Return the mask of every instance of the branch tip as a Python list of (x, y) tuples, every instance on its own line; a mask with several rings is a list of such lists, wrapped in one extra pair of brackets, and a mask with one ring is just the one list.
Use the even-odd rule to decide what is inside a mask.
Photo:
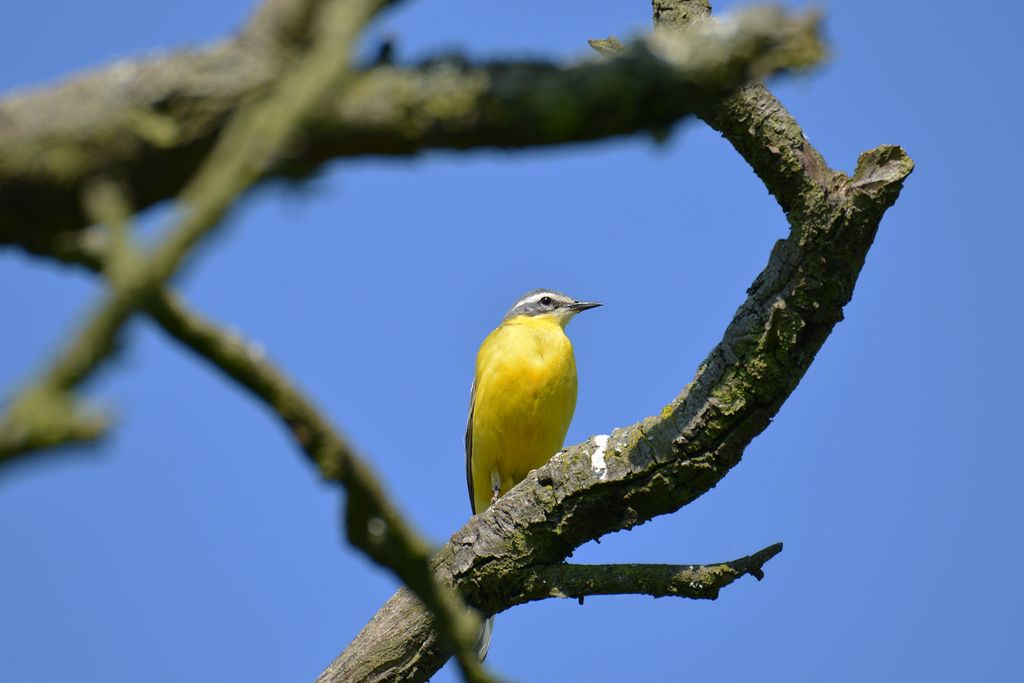
[(504, 595), (501, 602), (505, 607), (548, 598), (575, 598), (582, 604), (585, 597), (596, 595), (642, 594), (654, 597), (675, 597), (709, 600), (717, 599), (721, 590), (746, 575), (754, 576), (759, 581), (764, 578), (763, 565), (782, 550), (780, 542), (747, 556), (726, 562), (700, 565), (652, 564), (585, 564), (563, 563), (531, 567), (508, 578), (508, 584), (519, 587), (510, 596)]
[(604, 39), (590, 39), (587, 41), (589, 46), (597, 52), (606, 56), (612, 56), (624, 49), (623, 43), (615, 37), (611, 36)]
[(882, 186), (901, 182), (913, 172), (915, 164), (903, 148), (896, 145), (883, 145), (862, 153), (859, 157), (855, 171), (850, 184), (854, 189), (869, 191), (875, 190)]

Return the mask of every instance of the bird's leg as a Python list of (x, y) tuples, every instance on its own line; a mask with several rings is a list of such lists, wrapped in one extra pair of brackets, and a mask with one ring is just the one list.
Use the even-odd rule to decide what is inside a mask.
[(500, 476), (496, 469), (491, 471), (491, 484), (492, 490), (491, 505), (499, 498), (501, 487)]

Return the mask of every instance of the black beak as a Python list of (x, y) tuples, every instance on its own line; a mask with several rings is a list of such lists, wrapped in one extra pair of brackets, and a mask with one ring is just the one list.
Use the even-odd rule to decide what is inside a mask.
[(601, 303), (597, 302), (590, 302), (576, 301), (569, 305), (570, 309), (576, 312), (578, 312), (598, 307), (602, 305)]

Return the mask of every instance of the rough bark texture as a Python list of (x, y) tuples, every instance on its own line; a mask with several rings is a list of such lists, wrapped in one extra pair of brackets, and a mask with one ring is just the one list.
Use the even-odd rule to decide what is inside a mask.
[[(40, 406), (75, 407), (73, 390), (100, 366), (109, 355), (125, 322), (139, 309), (159, 295), (165, 284), (205, 237), (216, 228), (244, 190), (266, 174), (273, 163), (290, 147), (296, 133), (327, 96), (344, 90), (352, 79), (352, 54), (362, 29), (390, 0), (295, 0), (286, 7), (307, 9), (311, 20), (308, 47), (265, 97), (248, 100), (234, 112), (180, 194), (181, 206), (176, 222), (156, 246), (148, 250), (135, 243), (128, 229), (132, 205), (124, 190), (129, 184), (110, 177), (88, 177), (82, 192), (83, 209), (105, 224), (111, 237), (103, 268), (109, 291), (31, 387), (14, 397), (0, 418), (0, 462), (52, 445), (54, 436), (78, 437), (90, 418), (60, 410), (40, 410)], [(408, 585), (436, 617), (438, 637), (452, 649), (466, 681), (486, 683), (492, 680), (476, 655), (475, 644), (478, 622), (458, 597), (433, 574), (427, 544), (400, 515), (369, 467), (324, 420), (315, 425), (311, 419), (319, 416), (307, 405), (292, 404), (307, 417), (306, 426), (317, 440), (304, 445), (326, 474), (343, 485), (347, 494), (345, 519), (349, 541)], [(276, 377), (261, 376), (250, 388), (279, 389), (277, 397), (291, 389), (286, 383), (271, 387)], [(192, 332), (212, 329), (209, 325), (193, 325)], [(206, 348), (232, 351), (230, 344)], [(63, 429), (54, 420), (71, 418)]]
[[(788, 238), (777, 243), (765, 269), (758, 275), (720, 343), (710, 353), (687, 388), (658, 415), (613, 432), (602, 450), (594, 440), (575, 445), (559, 454), (455, 534), (435, 557), (435, 572), (460, 590), (469, 604), (489, 615), (508, 608), (532, 568), (559, 562), (585, 542), (674, 511), (711, 489), (740, 459), (747, 444), (765, 428), (797, 384), (833, 327), (840, 319), (884, 211), (894, 202), (913, 164), (901, 148), (885, 146), (862, 155), (853, 178), (829, 170), (813, 193), (816, 197)], [(424, 681), (448, 659), (434, 638), (429, 616), (404, 589), (393, 597), (317, 681)]]
[[(613, 432), (606, 442), (596, 439), (576, 445), (559, 454), (454, 535), (435, 557), (435, 571), (461, 591), (469, 603), (489, 615), (510, 607), (535, 568), (560, 562), (582, 543), (674, 511), (711, 489), (740, 459), (747, 444), (766, 427), (798, 383), (836, 323), (840, 320), (884, 212), (896, 199), (914, 164), (899, 146), (883, 146), (862, 154), (852, 178), (829, 168), (785, 109), (762, 85), (753, 84), (701, 115), (737, 148), (786, 211), (791, 227), (790, 235), (776, 244), (763, 271), (756, 277), (722, 339), (697, 370), (695, 379), (657, 415)], [(447, 657), (433, 638), (429, 615), (404, 591), (397, 592), (317, 681), (425, 681)], [(706, 15), (707, 3), (655, 2), (656, 15), (663, 21), (692, 21)], [(664, 308), (671, 314), (673, 297), (667, 295)]]
[[(424, 681), (443, 664), (468, 621), (435, 582), (457, 588), (468, 603), (488, 616), (524, 601), (563, 594), (581, 597), (610, 591), (714, 597), (718, 589), (746, 572), (759, 577), (763, 563), (781, 548), (771, 547), (745, 559), (696, 570), (678, 566), (583, 566), (560, 563), (587, 541), (673, 511), (708, 491), (738, 462), (747, 444), (767, 426), (841, 316), (883, 214), (896, 199), (913, 163), (900, 147), (884, 146), (863, 154), (852, 178), (830, 169), (780, 103), (760, 83), (737, 88), (751, 78), (814, 62), (821, 55), (814, 18), (793, 20), (778, 12), (752, 13), (726, 27), (704, 21), (711, 9), (704, 0), (654, 0), (657, 37), (627, 48), (611, 38), (594, 45), (609, 59), (566, 67), (543, 63), (471, 65), (454, 58), (408, 68), (381, 65), (347, 75), (344, 87), (317, 104), (299, 135), (281, 134), (289, 143), (221, 199), (190, 241), (137, 285), (145, 295), (125, 295), (130, 310), (115, 310), (118, 325), (141, 305), (174, 336), (258, 395), (284, 419), (327, 477), (347, 482), (346, 521), (351, 541), (412, 585), (435, 611), (424, 608), (409, 588), (398, 591), (318, 680), (323, 681)], [(332, 157), (365, 154), (411, 154), (428, 147), (517, 147), (556, 144), (658, 128), (695, 112), (732, 142), (778, 200), (792, 225), (789, 237), (779, 241), (723, 336), (686, 388), (657, 415), (561, 452), (452, 537), (424, 570), (425, 546), (398, 515), (368, 469), (345, 464), (343, 439), (286, 378), (213, 325), (191, 314), (160, 286), (245, 185), (262, 175), (304, 176)], [(211, 154), (233, 116), (273, 92), (311, 47), (316, 1), (269, 0), (239, 37), (207, 49), (120, 64), (46, 91), (17, 95), (0, 104), (0, 242), (103, 270), (123, 231), (111, 230), (115, 244), (100, 244), (90, 223), (88, 189), (98, 182), (113, 182), (134, 211), (180, 193)], [(61, 438), (93, 438), (104, 426), (95, 416), (65, 419), (78, 409), (66, 389), (84, 375), (74, 367), (57, 384), (65, 403), (44, 405), (67, 429)], [(484, 676), (462, 649), (460, 661), (467, 677)], [(0, 439), (0, 452), (24, 450), (22, 441)], [(683, 39), (673, 34), (689, 25), (697, 27)], [(670, 314), (674, 300), (670, 291), (663, 302)], [(438, 638), (435, 613), (445, 615)], [(213, 181), (198, 186), (217, 193)]]
[(523, 573), (518, 592), (510, 597), (513, 605), (550, 598), (576, 598), (582, 604), (586, 596), (640, 594), (656, 597), (685, 597), (693, 599), (717, 599), (721, 589), (748, 573), (760, 581), (763, 577), (763, 564), (782, 551), (782, 543), (777, 543), (749, 556), (726, 562), (709, 565), (634, 564), (586, 565), (560, 563), (537, 567)]
[[(814, 18), (795, 19), (776, 11), (745, 12), (727, 31), (714, 26), (687, 36), (688, 49), (678, 50), (663, 42), (639, 43), (621, 52), (617, 59), (563, 66), (543, 62), (472, 64), (454, 57), (413, 67), (380, 66), (361, 71), (353, 83), (324, 104), (267, 173), (294, 177), (312, 173), (325, 162), (339, 156), (412, 154), (427, 148), (522, 147), (596, 139), (666, 125), (717, 101), (753, 77), (814, 63), (822, 55)], [(117, 180), (136, 211), (178, 194), (212, 146), (228, 117), (243, 103), (266, 93), (295, 63), (296, 56), (265, 38), (265, 23), (256, 21), (239, 38), (206, 49), (122, 62), (54, 88), (15, 95), (0, 101), (0, 239), (42, 253), (52, 252), (89, 221), (80, 203), (81, 189), (98, 174)]]

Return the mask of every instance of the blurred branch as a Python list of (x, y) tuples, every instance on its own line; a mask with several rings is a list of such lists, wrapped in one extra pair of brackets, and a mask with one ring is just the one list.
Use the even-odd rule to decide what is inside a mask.
[(30, 451), (45, 448), (51, 448), (74, 443), (82, 444), (95, 441), (102, 437), (109, 426), (109, 416), (93, 407), (84, 405), (73, 395), (40, 387), (35, 387), (25, 391), (7, 407), (7, 411), (0, 421), (0, 468), (8, 460)]
[(325, 478), (341, 482), (347, 493), (344, 519), (349, 541), (393, 572), (419, 596), (435, 616), (435, 624), (455, 652), (466, 680), (483, 682), (490, 680), (477, 658), (474, 646), (480, 622), (469, 614), (456, 595), (447, 587), (438, 585), (430, 567), (430, 546), (411, 529), (391, 502), (370, 468), (317, 408), (293, 383), (287, 375), (270, 363), (260, 350), (237, 335), (217, 327), (189, 310), (173, 294), (162, 292), (149, 303), (147, 310), (168, 334), (256, 395), (282, 419), (304, 451), (319, 468)]
[[(300, 54), (307, 50), (311, 41), (315, 35), (315, 19), (324, 4), (324, 0), (264, 0), (258, 6), (241, 31), (239, 39), (257, 49), (275, 51), (278, 58), (287, 58), (293, 53)], [(378, 5), (397, 4), (397, 0), (390, 2), (380, 2)]]
[[(794, 17), (770, 9), (740, 13), (728, 26), (704, 26), (679, 39), (638, 41), (613, 59), (563, 66), (543, 62), (472, 64), (454, 57), (405, 68), (381, 66), (358, 73), (348, 88), (337, 90), (315, 111), (287, 148), (281, 147), (264, 171), (273, 175), (302, 176), (316, 171), (324, 162), (340, 156), (412, 154), (428, 148), (521, 147), (591, 140), (664, 127), (722, 98), (751, 78), (816, 63), (822, 53), (815, 17)], [(285, 0), (278, 0), (259, 11), (239, 38), (200, 51), (175, 53), (146, 60), (126, 61), (46, 90), (9, 96), (0, 105), (0, 243), (12, 243), (42, 254), (55, 250), (47, 245), (88, 224), (77, 198), (83, 183), (98, 173), (118, 178), (137, 211), (178, 193), (215, 140), (225, 121), (244, 102), (265, 92), (281, 74), (291, 74), (295, 62), (273, 36), (295, 32), (306, 20)]]
[[(292, 133), (328, 90), (334, 89), (350, 65), (349, 52), (361, 27), (381, 8), (384, 0), (326, 1), (318, 24), (316, 44), (270, 96), (241, 107), (230, 120), (211, 151), (181, 194), (182, 216), (162, 242), (148, 253), (112, 251), (115, 260), (111, 265), (110, 291), (32, 386), (13, 398), (0, 421), (0, 463), (27, 452), (98, 434), (102, 425), (75, 412), (77, 403), (69, 394), (111, 354), (118, 332), (136, 308), (174, 274), (186, 256), (204, 236), (215, 228), (238, 196), (267, 170), (277, 155), (290, 141)], [(89, 190), (106, 174), (87, 177), (79, 201), (87, 212), (90, 208)], [(39, 409), (41, 396), (68, 409), (49, 411)], [(130, 196), (123, 203), (130, 205)]]
[[(779, 101), (759, 82), (750, 82), (729, 97), (705, 107), (698, 112), (699, 117), (729, 140), (763, 181), (785, 212), (797, 211), (792, 222), (799, 223), (806, 212), (824, 199), (831, 171), (821, 155), (806, 139), (801, 128)], [(654, 16), (659, 36), (682, 36), (696, 28), (717, 25), (717, 21), (710, 17), (711, 7), (708, 0), (653, 0)], [(592, 48), (604, 55), (613, 56), (620, 54), (623, 48), (618, 39), (589, 40)]]
[[(368, 467), (284, 375), (254, 355), (249, 347), (187, 311), (172, 297), (160, 289), (204, 236), (220, 223), (236, 198), (264, 174), (291, 141), (293, 133), (328, 91), (336, 89), (349, 72), (351, 50), (362, 26), (387, 3), (382, 0), (325, 0), (315, 22), (313, 46), (269, 97), (239, 109), (196, 174), (181, 193), (185, 213), (166, 239), (146, 256), (126, 244), (121, 207), (131, 204), (125, 194), (107, 191), (111, 184), (100, 183), (101, 192), (89, 192), (82, 198), (85, 208), (110, 226), (113, 238), (105, 260), (83, 247), (73, 252), (79, 262), (103, 266), (111, 286), (111, 293), (35, 386), (16, 399), (0, 426), (1, 460), (83, 433), (82, 417), (72, 416), (61, 429), (52, 427), (53, 418), (66, 416), (64, 411), (26, 409), (39, 404), (69, 405), (70, 391), (95, 369), (109, 353), (120, 328), (138, 306), (146, 306), (166, 329), (262, 398), (279, 413), (327, 478), (342, 482), (346, 489), (346, 525), (349, 541), (398, 575), (431, 611), (446, 648), (453, 649), (466, 680), (481, 683), (492, 680), (478, 660), (474, 647), (479, 624), (452, 591), (438, 583), (429, 566), (429, 546), (410, 529), (384, 492)], [(25, 419), (36, 419), (38, 423), (24, 426)], [(61, 253), (72, 259), (72, 250)]]
[[(794, 228), (816, 222), (823, 215), (820, 209), (827, 200), (833, 173), (822, 156), (808, 141), (798, 123), (761, 82), (750, 82), (733, 95), (702, 110), (699, 115), (709, 126), (723, 135), (744, 158), (777, 200)], [(653, 0), (655, 24), (660, 33), (669, 35), (685, 33), (717, 22), (710, 17), (711, 7), (709, 0)]]
[[(145, 307), (167, 330), (261, 397), (279, 413), (324, 473), (348, 487), (346, 522), (350, 541), (396, 572), (411, 589), (398, 591), (318, 680), (425, 680), (443, 664), (453, 646), (467, 679), (486, 680), (468, 649), (477, 624), (447, 587), (454, 586), (483, 614), (494, 614), (531, 596), (574, 588), (671, 590), (674, 579), (632, 566), (585, 568), (559, 564), (581, 543), (679, 509), (716, 485), (780, 409), (839, 320), (885, 210), (894, 202), (914, 164), (900, 147), (884, 146), (863, 154), (852, 178), (831, 169), (804, 138), (797, 124), (762, 86), (746, 86), (722, 105), (717, 102), (747, 80), (820, 59), (816, 19), (791, 19), (777, 12), (748, 13), (728, 26), (702, 21), (707, 2), (654, 0), (661, 32), (651, 39), (620, 50), (612, 39), (598, 45), (611, 59), (569, 67), (540, 63), (473, 66), (451, 58), (404, 70), (386, 67), (351, 73), (344, 36), (380, 8), (381, 2), (322, 2), (321, 12), (338, 11), (339, 22), (313, 20), (297, 2), (270, 0), (237, 39), (197, 52), (126, 63), (44, 92), (13, 97), (0, 104), (0, 241), (104, 270), (113, 284), (108, 300), (40, 382), (12, 404), (0, 429), (0, 455), (49, 444), (89, 430), (83, 414), (31, 417), (33, 395), (76, 409), (71, 390), (105, 358), (120, 327), (138, 306)], [(244, 342), (190, 313), (161, 288), (247, 186), (268, 174), (302, 176), (332, 157), (359, 154), (410, 154), (429, 147), (517, 147), (584, 140), (661, 127), (697, 111), (734, 143), (786, 210), (793, 230), (776, 247), (723, 336), (690, 383), (659, 415), (565, 450), (456, 533), (428, 564), (426, 546), (404, 523), (373, 477), (336, 431), (292, 385)], [(79, 196), (101, 175), (123, 187), (124, 202), (139, 209), (180, 192), (187, 209), (169, 239), (150, 253), (138, 255), (120, 231), (81, 230), (88, 220)], [(288, 39), (309, 35), (313, 46), (301, 57), (287, 48)]]
[[(274, 365), (261, 348), (235, 332), (218, 326), (192, 311), (170, 290), (162, 289), (145, 302), (145, 311), (170, 337), (248, 390), (277, 415), (324, 478), (344, 484), (347, 494), (344, 522), (349, 541), (395, 572), (435, 613), (438, 627), (452, 644), (461, 637), (460, 656), (469, 658), (467, 680), (486, 681), (490, 678), (479, 664), (473, 647), (480, 622), (466, 612), (461, 602), (447, 588), (437, 585), (429, 564), (431, 547), (413, 531), (390, 500), (368, 464), (285, 372)], [(96, 271), (105, 270), (109, 244), (91, 234), (86, 247), (69, 252), (50, 253), (52, 257)]]
[(576, 598), (583, 602), (584, 597), (598, 595), (641, 594), (656, 597), (682, 597), (694, 599), (717, 599), (720, 590), (748, 573), (760, 581), (763, 577), (763, 564), (782, 551), (782, 543), (777, 543), (748, 556), (727, 562), (703, 565), (641, 564), (615, 564), (593, 565), (562, 563), (533, 567), (526, 570), (517, 578), (518, 594), (510, 597), (512, 605), (550, 598)]
[[(698, 369), (695, 378), (656, 416), (566, 449), (465, 525), (434, 557), (435, 572), (461, 589), (468, 602), (487, 616), (508, 608), (519, 590), (517, 582), (532, 571), (556, 565), (583, 543), (679, 509), (713, 488), (740, 460), (747, 445), (766, 428), (800, 380), (843, 313), (885, 211), (895, 202), (914, 163), (900, 146), (883, 146), (862, 154), (852, 177), (829, 168), (803, 136), (798, 126), (762, 85), (748, 86), (721, 105), (703, 108), (704, 115), (738, 148), (785, 209), (792, 229), (788, 237), (777, 242), (763, 271), (754, 280), (722, 338)], [(318, 683), (349, 681), (425, 680), (444, 663), (445, 652), (434, 644), (430, 620), (404, 590), (397, 592), (318, 679)], [(658, 19), (695, 17), (701, 3), (654, 0)], [(666, 312), (670, 314), (676, 297), (667, 295)]]

